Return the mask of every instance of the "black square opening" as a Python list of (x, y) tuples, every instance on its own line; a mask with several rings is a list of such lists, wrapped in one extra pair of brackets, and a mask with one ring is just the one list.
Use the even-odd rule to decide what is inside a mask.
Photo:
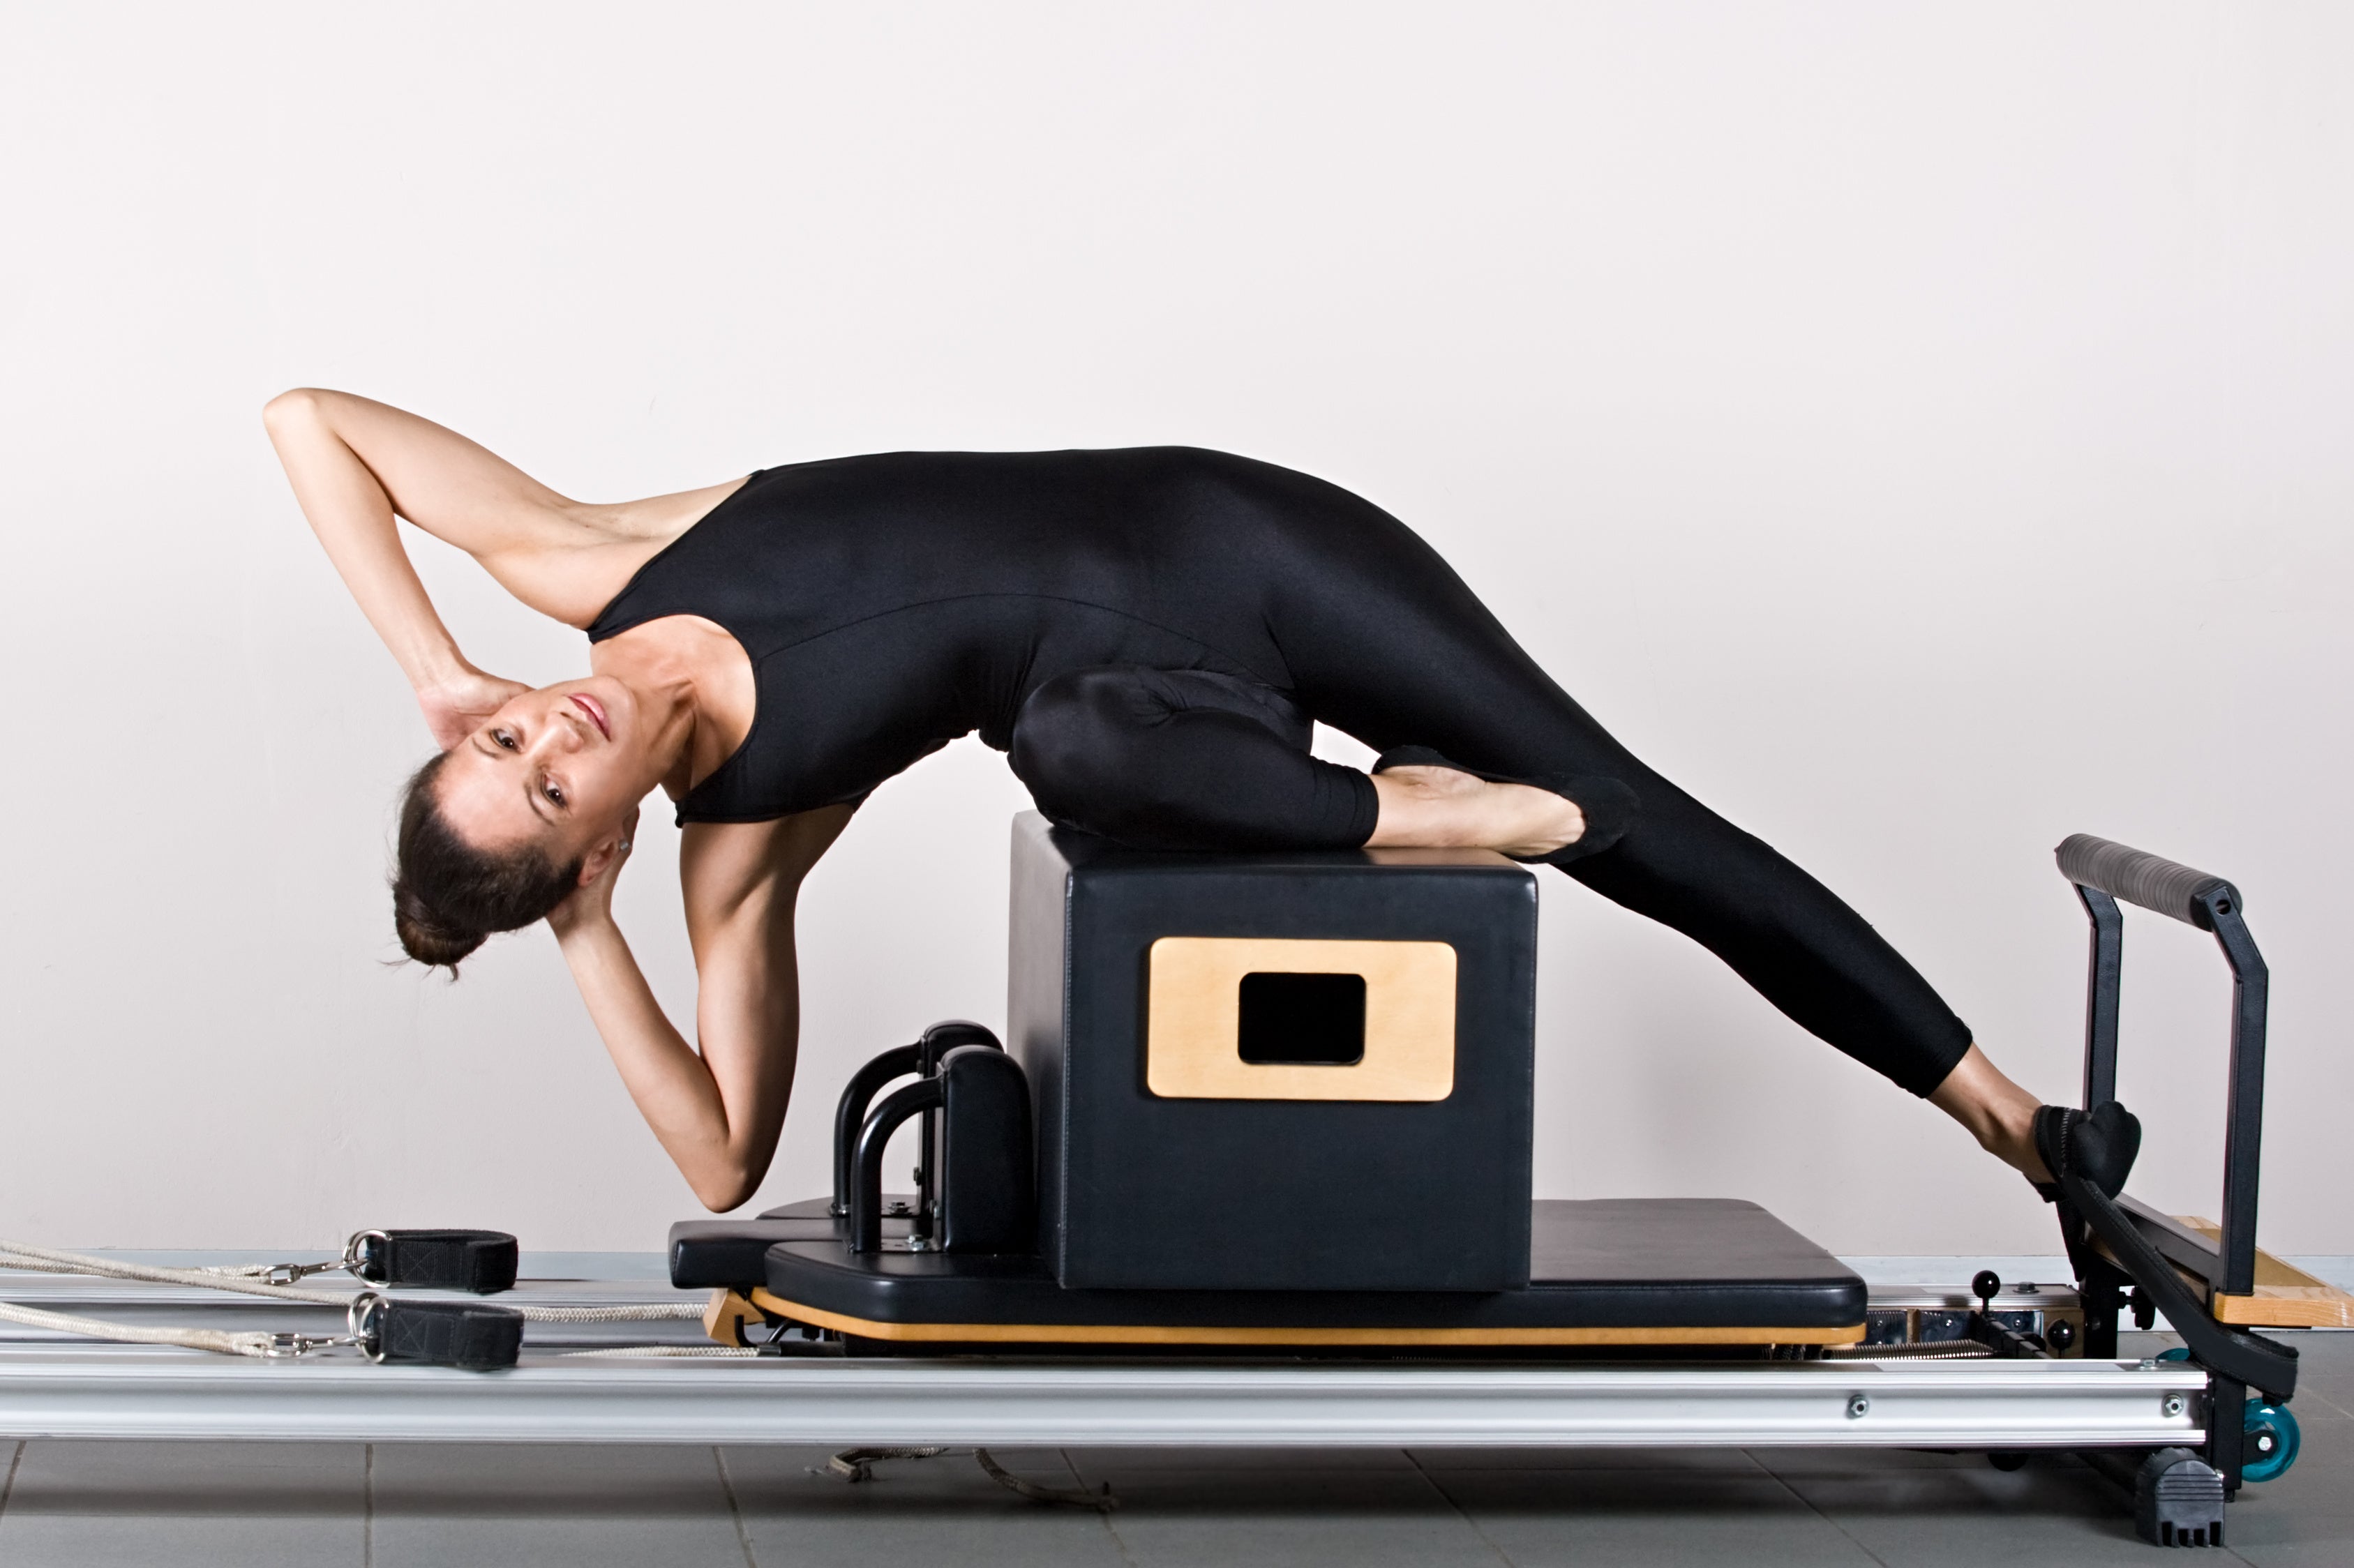
[(1250, 1064), (1346, 1065), (1362, 1061), (1363, 1053), (1366, 983), (1362, 974), (1263, 971), (1245, 974), (1240, 981), (1239, 1055)]

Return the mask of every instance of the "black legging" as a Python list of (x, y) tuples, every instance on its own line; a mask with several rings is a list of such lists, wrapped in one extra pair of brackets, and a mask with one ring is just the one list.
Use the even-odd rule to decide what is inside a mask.
[[(1562, 867), (1587, 887), (1700, 941), (1799, 1025), (1918, 1096), (1933, 1092), (1970, 1046), (1970, 1032), (1913, 967), (1834, 894), (1755, 836), (1737, 829), (1633, 757), (1528, 660), (1483, 610), (1405, 650), (1384, 670), (1356, 674), (1348, 687), (1383, 692), (1382, 713), (1350, 723), (1329, 704), (1316, 715), (1376, 745), (1424, 744), (1469, 767), (1515, 777), (1606, 777), (1631, 788), (1638, 804), (1631, 826), (1612, 847)], [(1140, 846), (1181, 849), (1341, 848), (1363, 845), (1375, 825), (1376, 798), (1367, 775), (1310, 756), (1308, 717), (1274, 690), (1214, 673), (1112, 666), (1069, 672), (1037, 688), (1019, 712), (1010, 760), (1044, 813), (1065, 824)]]
[(1043, 809), (1061, 821), (1138, 844), (1191, 848), (1359, 846), (1374, 828), (1377, 799), (1368, 777), (1309, 757), (1310, 720), (1325, 723), (1383, 751), (1421, 747), (1477, 772), (1543, 782), (1585, 806), (1596, 833), (1558, 858), (1586, 886), (1699, 939), (1804, 1027), (1918, 1094), (1933, 1090), (1967, 1048), (1968, 1032), (1915, 971), (1831, 894), (1761, 842), (1721, 820), (1628, 753), (1531, 661), (1443, 559), (1404, 524), (1364, 499), (1313, 477), (1229, 454), (1167, 448), (1034, 453), (886, 453), (764, 470), (642, 568), (590, 629), (600, 639), (669, 614), (700, 615), (727, 630), (754, 659), (758, 716), (738, 752), (680, 801), (682, 821), (752, 821), (852, 800), (968, 731), (1006, 749)]

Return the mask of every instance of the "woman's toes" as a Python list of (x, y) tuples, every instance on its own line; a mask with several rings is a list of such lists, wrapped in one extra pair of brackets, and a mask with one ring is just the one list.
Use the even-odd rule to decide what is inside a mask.
[(1513, 821), (1502, 842), (1495, 846), (1500, 853), (1523, 857), (1535, 857), (1553, 853), (1580, 840), (1586, 827), (1583, 810), (1568, 799), (1532, 786), (1500, 783), (1490, 788), (1510, 794)]

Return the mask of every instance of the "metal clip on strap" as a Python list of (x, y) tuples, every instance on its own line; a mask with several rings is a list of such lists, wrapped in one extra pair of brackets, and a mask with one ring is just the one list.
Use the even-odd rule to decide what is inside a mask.
[(355, 1277), (369, 1284), (387, 1287), (452, 1289), (484, 1295), (514, 1288), (520, 1257), (516, 1237), (494, 1231), (451, 1229), (369, 1230), (355, 1234), (347, 1245), (345, 1265)]
[(371, 1361), (439, 1365), (471, 1371), (504, 1370), (516, 1365), (525, 1328), (523, 1314), (507, 1308), (476, 1303), (404, 1300), (366, 1292), (350, 1308), (350, 1323), (356, 1340)]

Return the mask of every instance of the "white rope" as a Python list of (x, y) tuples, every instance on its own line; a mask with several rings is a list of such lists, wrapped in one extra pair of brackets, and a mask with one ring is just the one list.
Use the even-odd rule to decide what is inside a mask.
[(663, 1344), (658, 1345), (608, 1347), (557, 1352), (559, 1356), (577, 1358), (626, 1358), (652, 1357), (677, 1358), (754, 1358), (760, 1353), (756, 1348), (705, 1345), (701, 1346)]
[(0, 1240), (0, 1266), (51, 1273), (84, 1274), (143, 1282), (183, 1285), (274, 1298), (348, 1308), (353, 1297), (337, 1292), (268, 1284), (262, 1280), (217, 1273), (211, 1270), (135, 1264), (116, 1259), (55, 1250)]
[[(349, 1308), (355, 1296), (339, 1292), (270, 1283), (228, 1269), (169, 1267), (39, 1247), (0, 1240), (0, 1266), (51, 1273), (87, 1274), (143, 1282), (183, 1285), (274, 1298)], [(542, 1307), (501, 1305), (534, 1322), (583, 1323), (701, 1319), (706, 1308), (700, 1301), (589, 1307)]]
[(178, 1330), (130, 1325), (0, 1302), (0, 1319), (57, 1332), (130, 1343), (160, 1344), (215, 1352), (260, 1358), (269, 1356), (274, 1338), (268, 1332), (234, 1332), (214, 1330)]
[(618, 1305), (606, 1307), (513, 1307), (508, 1309), (520, 1311), (527, 1320), (555, 1323), (585, 1323), (703, 1319), (707, 1307), (702, 1302), (673, 1303)]

